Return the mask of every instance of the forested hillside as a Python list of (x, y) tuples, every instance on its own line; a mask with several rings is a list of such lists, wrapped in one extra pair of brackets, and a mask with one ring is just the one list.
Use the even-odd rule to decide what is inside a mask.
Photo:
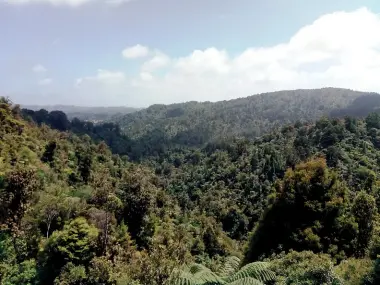
[[(371, 94), (344, 89), (330, 88), (323, 89), (282, 91), (252, 96), (244, 98), (213, 103), (209, 102), (201, 103), (195, 102), (167, 105), (155, 105), (143, 110), (117, 118), (113, 120), (120, 125), (123, 132), (129, 137), (143, 142), (152, 138), (156, 141), (165, 140), (165, 146), (174, 145), (198, 146), (214, 140), (239, 137), (254, 138), (274, 129), (279, 126), (300, 121), (314, 121), (324, 115), (328, 116), (350, 106), (357, 99), (363, 96), (371, 96)], [(362, 113), (366, 114), (380, 105), (379, 99), (374, 105), (374, 101), (364, 100), (360, 106), (360, 100), (353, 105), (355, 110), (356, 105), (361, 107)]]
[[(0, 225), (0, 284), (74, 284), (130, 284), (139, 285), (214, 284), (253, 285), (294, 284), (315, 285), (323, 284), (374, 285), (380, 283), (380, 140), (380, 114), (371, 113), (363, 119), (322, 117), (314, 122), (305, 121), (281, 126), (253, 140), (238, 137), (226, 139), (216, 137), (196, 147), (172, 146), (156, 151), (154, 137), (147, 141), (142, 162), (129, 162), (138, 140), (123, 136), (117, 124), (96, 125), (78, 120), (69, 121), (64, 113), (23, 110), (2, 98), (0, 108)], [(368, 112), (377, 107), (369, 98), (376, 95), (347, 92), (345, 104), (329, 101), (331, 111), (355, 109), (351, 103), (363, 98), (372, 102)], [(322, 116), (323, 112), (315, 111), (309, 120)]]
[(45, 125), (41, 126), (22, 120), (19, 106), (12, 106), (5, 99), (1, 99), (0, 108), (0, 242), (0, 284), (162, 284), (170, 275), (173, 269), (198, 256), (206, 259), (211, 257), (204, 248), (208, 248), (226, 255), (238, 252), (236, 243), (224, 234), (213, 218), (197, 213), (188, 212), (184, 217), (175, 199), (167, 194), (161, 180), (148, 168), (123, 161), (118, 155), (113, 155), (104, 143), (94, 144), (87, 135), (79, 137), (70, 133), (53, 130)]
[(35, 105), (24, 105), (23, 108), (32, 110), (37, 111), (43, 109), (50, 112), (53, 111), (61, 111), (65, 113), (70, 120), (76, 118), (86, 121), (98, 122), (105, 121), (109, 120), (115, 116), (121, 116), (126, 114), (135, 112), (141, 110), (137, 108), (127, 107), (83, 107), (79, 106), (59, 105), (51, 105), (47, 106)]
[(279, 127), (297, 122), (312, 122), (323, 116), (336, 117), (342, 118), (347, 115), (361, 118), (380, 108), (380, 94), (350, 91), (345, 89), (325, 88), (326, 89), (284, 91), (253, 96), (245, 98), (214, 103), (205, 103), (191, 102), (182, 104), (164, 105), (154, 105), (146, 109), (129, 114), (123, 117), (114, 117), (110, 122), (97, 123), (85, 121), (76, 118), (72, 119), (61, 111), (36, 110), (23, 109), (23, 113), (26, 120), (30, 118), (39, 124), (45, 123), (55, 129), (64, 131), (69, 130), (77, 134), (88, 134), (96, 141), (105, 141), (115, 154), (126, 155), (133, 161), (140, 161), (150, 157), (158, 157), (173, 149), (204, 147), (207, 143), (222, 141), (226, 142), (239, 138), (253, 139)]

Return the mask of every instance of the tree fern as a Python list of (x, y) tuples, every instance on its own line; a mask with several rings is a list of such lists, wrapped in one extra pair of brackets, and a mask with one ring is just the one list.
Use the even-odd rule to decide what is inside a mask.
[(225, 263), (223, 265), (218, 271), (218, 275), (222, 277), (226, 277), (231, 275), (235, 273), (239, 269), (241, 261), (238, 257), (232, 256), (231, 256), (227, 258)]
[(244, 278), (234, 281), (230, 283), (226, 283), (226, 284), (231, 285), (261, 285), (265, 284), (255, 278), (249, 277), (245, 277), (247, 278)]
[(258, 262), (247, 264), (239, 270), (240, 259), (236, 257), (231, 257), (227, 259), (225, 263), (217, 273), (212, 272), (210, 269), (200, 264), (192, 264), (184, 267), (180, 270), (175, 272), (169, 283), (171, 285), (263, 285), (267, 282), (275, 280), (275, 273), (268, 269), (268, 264), (264, 262)]
[(255, 262), (246, 265), (240, 269), (240, 270), (226, 278), (227, 284), (239, 280), (250, 277), (253, 278), (257, 279), (259, 281), (264, 283), (275, 279), (275, 273), (272, 271), (268, 269), (269, 264), (265, 262)]

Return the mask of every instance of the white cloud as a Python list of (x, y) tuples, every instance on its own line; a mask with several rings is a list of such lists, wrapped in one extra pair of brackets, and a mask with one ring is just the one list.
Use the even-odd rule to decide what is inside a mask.
[(116, 6), (126, 3), (133, 1), (134, 0), (105, 0), (106, 3), (112, 5), (116, 5)]
[(170, 57), (165, 54), (161, 52), (157, 51), (154, 57), (144, 63), (141, 68), (145, 71), (154, 71), (161, 68), (165, 67), (169, 65), (171, 60)]
[(149, 55), (149, 49), (146, 47), (139, 44), (136, 45), (131, 47), (129, 47), (125, 48), (122, 52), (122, 56), (127, 59), (133, 59), (138, 58), (145, 57)]
[(104, 84), (115, 84), (123, 82), (125, 79), (125, 74), (119, 71), (111, 71), (100, 69), (98, 69), (97, 74), (94, 76), (90, 76), (76, 79), (76, 84), (77, 86), (88, 83), (89, 82), (94, 82)]
[(51, 84), (53, 80), (50, 78), (43, 78), (45, 79), (41, 79), (38, 83), (38, 85), (44, 86), (49, 85)]
[(133, 0), (0, 0), (0, 1), (13, 5), (17, 5), (38, 4), (47, 4), (55, 6), (64, 6), (77, 7), (81, 6), (85, 4), (94, 3), (103, 3), (101, 2), (111, 5), (120, 5), (131, 1)]
[(192, 54), (186, 57), (180, 58), (176, 60), (175, 66), (179, 71), (180, 73), (191, 74), (197, 74), (208, 72), (218, 74), (224, 74), (228, 73), (230, 69), (230, 65), (228, 56), (227, 52), (218, 50), (215, 48), (209, 48), (203, 51), (199, 50), (195, 50)]
[(141, 80), (146, 81), (154, 80), (153, 79), (153, 77), (151, 73), (147, 72), (141, 72), (140, 75)]
[[(153, 57), (142, 64), (139, 73), (131, 80), (124, 79), (122, 84), (110, 84), (108, 89), (91, 88), (91, 94), (96, 96), (100, 100), (112, 91), (118, 103), (127, 104), (129, 99), (124, 94), (133, 94), (135, 105), (147, 105), (155, 103), (168, 103), (192, 100), (207, 101), (214, 101), (234, 98), (283, 89), (314, 88), (329, 86), (341, 87), (367, 91), (380, 92), (380, 21), (380, 16), (365, 8), (349, 12), (338, 12), (322, 16), (311, 24), (302, 28), (287, 41), (274, 46), (264, 47), (250, 47), (235, 55), (231, 55), (227, 51), (211, 47), (204, 50), (195, 50), (191, 54), (177, 58), (172, 58), (160, 52), (153, 53)], [(150, 53), (148, 48), (139, 45), (122, 51), (125, 58), (133, 58), (146, 56)], [(152, 73), (162, 67), (166, 67), (153, 77)]]
[(44, 65), (38, 64), (36, 65), (32, 68), (33, 72), (38, 73), (44, 73), (48, 70), (43, 66)]

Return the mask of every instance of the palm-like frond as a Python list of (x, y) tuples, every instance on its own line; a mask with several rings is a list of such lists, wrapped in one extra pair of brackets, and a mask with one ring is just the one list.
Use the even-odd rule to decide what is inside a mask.
[(250, 277), (246, 277), (232, 282), (230, 283), (226, 283), (229, 285), (265, 285), (262, 282), (254, 278)]
[(195, 263), (188, 266), (185, 266), (179, 274), (174, 278), (170, 284), (177, 285), (196, 285), (203, 284), (201, 285), (208, 284), (224, 284), (222, 279), (208, 268), (200, 264)]
[(230, 283), (238, 280), (243, 279), (248, 277), (256, 279), (264, 283), (265, 282), (271, 281), (275, 279), (275, 273), (272, 271), (268, 269), (269, 265), (268, 263), (264, 262), (255, 262), (246, 265), (243, 267), (237, 272), (232, 275), (226, 278), (227, 283)]
[(240, 262), (239, 258), (233, 257), (234, 258), (229, 258), (219, 272), (219, 274), (214, 273), (208, 268), (200, 264), (193, 264), (184, 267), (181, 271), (177, 272), (175, 277), (173, 277), (169, 283), (171, 285), (263, 285), (267, 282), (275, 279), (275, 273), (268, 269), (268, 263), (262, 262), (257, 262), (246, 265), (239, 270), (237, 269)]
[(231, 257), (228, 257), (223, 265), (218, 271), (218, 275), (222, 277), (226, 277), (231, 275), (235, 273), (239, 268), (241, 261), (238, 257), (234, 256), (229, 256)]

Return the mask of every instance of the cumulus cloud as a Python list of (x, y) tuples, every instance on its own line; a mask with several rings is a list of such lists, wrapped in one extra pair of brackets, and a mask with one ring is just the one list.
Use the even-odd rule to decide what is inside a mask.
[(146, 47), (139, 44), (137, 44), (137, 45), (125, 48), (122, 52), (122, 56), (127, 59), (133, 59), (138, 58), (145, 57), (149, 55), (149, 48)]
[(229, 72), (231, 65), (227, 52), (219, 50), (213, 47), (214, 48), (209, 48), (203, 51), (201, 50), (195, 50), (191, 55), (177, 59), (174, 65), (175, 68), (178, 69), (179, 73), (188, 74), (192, 74), (199, 75), (208, 72), (215, 74), (225, 74)]
[(147, 72), (141, 72), (140, 75), (141, 80), (146, 81), (154, 80), (153, 79), (153, 77), (151, 73)]
[(45, 79), (41, 79), (38, 83), (38, 85), (44, 86), (49, 85), (51, 84), (53, 80), (50, 78), (43, 78)]
[[(118, 85), (108, 84), (113, 93), (118, 95), (118, 100), (130, 100), (122, 94), (134, 94), (135, 102), (144, 106), (155, 103), (168, 103), (191, 100), (212, 101), (228, 99), (283, 89), (314, 88), (329, 86), (342, 87), (360, 90), (380, 92), (380, 82), (378, 78), (380, 71), (380, 16), (364, 8), (350, 12), (338, 12), (324, 15), (309, 25), (302, 28), (287, 41), (274, 46), (264, 47), (250, 47), (235, 55), (231, 55), (227, 51), (212, 47), (202, 50), (195, 50), (191, 54), (176, 58), (172, 58), (162, 53), (151, 54), (148, 48), (138, 45), (123, 51), (123, 56), (127, 58), (145, 57), (151, 55), (152, 57), (142, 64), (139, 73), (133, 78), (129, 79), (124, 78), (123, 83)], [(108, 90), (93, 89), (94, 93), (100, 98), (109, 94)], [(166, 67), (153, 77), (152, 73), (163, 67)]]
[(104, 84), (115, 84), (123, 82), (125, 79), (125, 74), (119, 71), (110, 71), (101, 69), (97, 69), (97, 75), (80, 78), (76, 79), (76, 84), (77, 86), (85, 84), (89, 82), (91, 83), (92, 82)]
[(107, 4), (114, 5), (118, 5), (132, 1), (133, 0), (0, 0), (0, 1), (13, 5), (17, 5), (38, 4), (47, 4), (55, 6), (64, 6), (77, 7), (81, 6), (85, 4), (93, 3), (97, 2), (102, 3), (102, 2)]
[(145, 71), (154, 71), (161, 68), (165, 67), (169, 65), (171, 60), (170, 57), (163, 53), (159, 51), (157, 51), (155, 55), (150, 59), (148, 61), (144, 62), (141, 68)]
[(32, 67), (34, 68), (32, 68), (33, 72), (38, 73), (45, 73), (47, 70), (43, 65), (39, 64), (36, 65)]
[(106, 3), (112, 5), (117, 5), (115, 6), (119, 5), (133, 1), (134, 0), (105, 0)]

